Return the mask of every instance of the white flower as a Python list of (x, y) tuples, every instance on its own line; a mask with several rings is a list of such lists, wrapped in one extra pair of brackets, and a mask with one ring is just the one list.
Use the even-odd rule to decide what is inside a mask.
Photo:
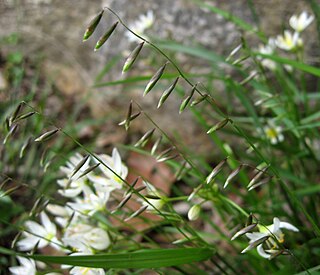
[[(272, 224), (266, 227), (259, 225), (258, 226), (260, 232), (246, 233), (246, 236), (250, 239), (248, 247), (244, 249), (241, 253), (244, 253), (253, 248), (249, 245), (263, 239), (269, 237), (265, 242), (258, 245), (257, 248), (259, 255), (269, 260), (273, 253), (278, 253), (278, 247), (277, 242), (284, 243), (284, 235), (281, 229), (285, 229), (290, 230), (295, 232), (299, 232), (298, 228), (287, 222), (282, 222), (276, 217), (275, 217)], [(266, 251), (263, 246), (265, 243), (268, 248)], [(276, 243), (275, 237), (277, 241)]]
[(128, 173), (128, 169), (122, 162), (121, 157), (117, 149), (115, 147), (112, 152), (112, 157), (108, 155), (97, 155), (103, 162), (99, 167), (105, 177), (93, 175), (94, 174), (88, 174), (89, 180), (95, 184), (95, 188), (102, 192), (101, 187), (105, 187), (105, 192), (110, 192), (115, 189), (121, 189), (123, 182), (126, 178)]
[(99, 211), (103, 211), (106, 207), (107, 201), (108, 203), (110, 193), (108, 192), (100, 192), (94, 193), (90, 190), (89, 190), (84, 193), (84, 198), (77, 198), (76, 197), (75, 202), (68, 202), (67, 205), (77, 212), (84, 213), (82, 214), (92, 215), (96, 212)]
[[(142, 14), (139, 17), (135, 22), (130, 25), (129, 26), (130, 29), (135, 33), (141, 36), (145, 36), (144, 35), (145, 30), (149, 28), (153, 25), (154, 21), (154, 15), (152, 10), (149, 10), (146, 15)], [(128, 31), (125, 34), (130, 42), (141, 42), (139, 38), (138, 38), (132, 33)]]
[(77, 219), (79, 215), (80, 214), (74, 211), (69, 207), (65, 206), (65, 207), (58, 205), (53, 204), (49, 204), (46, 206), (46, 210), (55, 216), (55, 222), (63, 228), (67, 226), (69, 224), (74, 223)]
[(10, 267), (9, 270), (13, 275), (27, 275), (25, 274), (32, 275), (36, 275), (36, 268), (35, 261), (31, 259), (26, 258), (17, 256), (17, 258), (21, 265), (19, 266)]
[(268, 125), (263, 128), (265, 134), (268, 139), (270, 140), (271, 144), (276, 144), (283, 141), (284, 139), (284, 135), (282, 134), (283, 128), (280, 126), (276, 126), (271, 122), (269, 122)]
[[(262, 54), (271, 55), (274, 53), (275, 49), (275, 39), (271, 38), (269, 38), (268, 43), (265, 45), (260, 45), (259, 48), (259, 52)], [(270, 59), (258, 57), (259, 60), (261, 60), (262, 67), (263, 66), (270, 69), (270, 70), (274, 70), (276, 67), (276, 63)]]
[(110, 244), (110, 239), (108, 233), (104, 230), (100, 228), (96, 227), (83, 223), (79, 223), (72, 226), (69, 226), (66, 231), (62, 240), (66, 245), (70, 246), (79, 251), (84, 252), (91, 252), (92, 249), (99, 250), (105, 250)]
[(33, 249), (37, 245), (38, 248), (43, 248), (49, 244), (54, 247), (59, 249), (59, 242), (56, 237), (56, 225), (50, 221), (47, 215), (43, 212), (40, 213), (40, 218), (42, 225), (39, 224), (33, 221), (26, 221), (25, 225), (28, 232), (22, 233), (27, 237), (17, 242), (17, 245), (20, 251), (27, 251)]
[(188, 213), (188, 219), (191, 221), (193, 221), (199, 218), (200, 213), (201, 209), (201, 206), (198, 204), (193, 205), (189, 210)]
[(292, 28), (296, 31), (298, 32), (302, 32), (305, 28), (309, 26), (314, 19), (314, 16), (312, 15), (308, 16), (308, 15), (306, 11), (303, 11), (299, 16), (295, 15), (294, 15), (289, 19), (289, 23)]
[[(101, 268), (82, 267), (77, 266), (73, 267), (68, 265), (62, 265), (63, 270), (64, 269), (71, 268), (71, 269), (69, 272), (70, 275), (105, 275), (105, 271)], [(80, 256), (93, 255), (90, 253), (86, 252), (84, 253), (73, 253), (68, 256)]]
[(105, 271), (104, 270), (100, 268), (82, 267), (73, 267), (69, 272), (70, 275), (105, 275)]
[[(90, 160), (90, 158), (87, 159), (87, 160), (77, 172), (73, 175), (71, 179), (67, 179), (58, 180), (57, 183), (64, 188), (58, 191), (61, 195), (62, 195), (66, 197), (75, 197), (81, 193), (83, 191), (89, 189), (89, 188), (86, 183), (86, 176), (79, 178), (78, 177), (88, 168)], [(72, 156), (65, 166), (63, 166), (59, 169), (64, 172), (68, 178), (70, 178), (76, 167), (83, 159), (83, 157), (81, 154), (77, 153), (76, 155)]]
[(275, 41), (276, 45), (281, 49), (289, 51), (294, 50), (298, 47), (301, 47), (303, 44), (303, 42), (301, 38), (299, 37), (299, 33), (297, 32), (293, 33), (285, 29), (283, 37), (282, 35), (278, 35)]

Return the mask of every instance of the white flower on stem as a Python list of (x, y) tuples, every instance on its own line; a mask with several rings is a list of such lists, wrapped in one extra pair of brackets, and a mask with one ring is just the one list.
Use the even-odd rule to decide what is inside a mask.
[(264, 133), (269, 140), (270, 140), (271, 144), (276, 144), (283, 141), (284, 139), (284, 135), (282, 134), (283, 128), (280, 126), (275, 126), (273, 122), (269, 121), (267, 127), (266, 125), (263, 129)]
[[(268, 55), (272, 55), (274, 53), (276, 45), (275, 44), (275, 39), (273, 38), (269, 38), (268, 43), (265, 45), (260, 45), (259, 48), (259, 53)], [(274, 70), (276, 67), (276, 63), (273, 61), (267, 58), (258, 57), (259, 60), (261, 60), (262, 67), (263, 66), (270, 69), (270, 70)]]
[(18, 256), (17, 257), (17, 258), (20, 264), (20, 266), (9, 267), (9, 271), (14, 275), (27, 275), (25, 274), (32, 275), (36, 275), (37, 270), (36, 269), (36, 265), (34, 260)]
[(201, 206), (198, 204), (193, 205), (189, 210), (188, 213), (188, 219), (191, 221), (197, 220), (199, 217), (201, 209)]
[(68, 202), (67, 205), (77, 212), (79, 212), (83, 214), (91, 216), (92, 215), (96, 212), (105, 210), (107, 202), (108, 202), (110, 194), (109, 192), (98, 192), (94, 193), (90, 190), (89, 190), (84, 193), (84, 197), (82, 198), (77, 198), (76, 197), (75, 202)]
[[(270, 259), (274, 253), (279, 252), (279, 248), (278, 243), (284, 243), (284, 235), (281, 229), (285, 229), (290, 230), (295, 232), (299, 232), (298, 228), (287, 222), (282, 222), (276, 217), (275, 217), (272, 224), (268, 226), (264, 226), (258, 225), (259, 230), (260, 232), (247, 233), (245, 234), (249, 239), (249, 246), (240, 253), (244, 253), (253, 248), (252, 244), (259, 243), (259, 240), (265, 240), (257, 246), (257, 251), (262, 258)], [(264, 245), (267, 246), (267, 249), (264, 248)]]
[[(105, 275), (105, 271), (101, 268), (83, 267), (66, 265), (62, 265), (61, 268), (63, 269), (67, 269), (71, 268), (69, 272), (70, 275)], [(73, 253), (68, 256), (81, 256), (92, 255), (92, 253), (88, 252), (82, 253), (84, 252), (76, 252), (78, 253)]]
[(76, 212), (71, 209), (70, 207), (57, 205), (53, 204), (49, 204), (46, 206), (46, 210), (55, 216), (55, 222), (63, 228), (64, 228), (69, 224), (70, 224), (76, 221), (79, 215), (80, 214)]
[(109, 247), (110, 243), (110, 239), (108, 233), (104, 230), (102, 228), (94, 227), (90, 225), (83, 223), (79, 223), (72, 226), (68, 227), (64, 235), (63, 240), (64, 244), (70, 246), (79, 251), (84, 252), (91, 252), (92, 249), (99, 250), (104, 250)]
[(89, 157), (85, 162), (75, 174), (71, 177), (71, 176), (74, 172), (77, 165), (83, 160), (83, 156), (81, 154), (77, 153), (76, 155), (72, 156), (68, 162), (67, 161), (66, 166), (61, 166), (60, 170), (65, 173), (68, 179), (66, 179), (58, 180), (57, 183), (64, 189), (60, 189), (59, 192), (62, 195), (66, 197), (75, 197), (79, 195), (82, 191), (89, 189), (86, 182), (86, 177), (87, 175), (80, 178), (78, 177), (85, 172), (89, 165), (90, 159)]
[(28, 232), (23, 232), (23, 236), (27, 237), (17, 242), (18, 249), (22, 251), (26, 251), (31, 250), (37, 245), (38, 248), (42, 248), (48, 245), (50, 245), (60, 250), (59, 244), (60, 244), (56, 237), (57, 230), (55, 224), (51, 222), (47, 215), (43, 211), (40, 214), (41, 225), (33, 221), (26, 221), (25, 226)]
[[(153, 25), (154, 21), (154, 14), (152, 10), (149, 10), (146, 15), (142, 14), (139, 17), (135, 22), (130, 25), (129, 26), (129, 27), (132, 31), (140, 36), (142, 36), (145, 38), (146, 38), (144, 34), (145, 30), (149, 28)], [(141, 40), (132, 33), (128, 31), (125, 34), (130, 42), (141, 42)]]
[(302, 40), (299, 36), (299, 33), (297, 32), (293, 33), (285, 29), (283, 37), (282, 35), (278, 35), (275, 41), (276, 45), (281, 49), (288, 51), (290, 51), (294, 50), (303, 45), (303, 41)]
[(102, 160), (103, 164), (102, 163), (99, 167), (105, 177), (93, 175), (94, 174), (88, 174), (89, 180), (93, 182), (96, 188), (100, 185), (101, 187), (105, 187), (105, 192), (110, 192), (115, 189), (121, 189), (123, 185), (123, 180), (125, 180), (127, 176), (128, 172), (128, 168), (122, 163), (121, 157), (117, 149), (115, 147), (112, 152), (112, 156), (107, 155), (103, 154), (97, 156)]
[(314, 19), (314, 16), (312, 15), (308, 16), (307, 12), (305, 11), (304, 11), (298, 16), (293, 14), (289, 20), (289, 22), (290, 26), (297, 32), (301, 32), (307, 27), (311, 24)]

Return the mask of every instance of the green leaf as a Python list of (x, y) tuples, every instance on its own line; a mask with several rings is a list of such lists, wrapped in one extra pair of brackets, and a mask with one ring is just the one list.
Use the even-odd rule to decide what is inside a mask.
[[(70, 265), (75, 266), (80, 266), (98, 268), (156, 268), (174, 266), (206, 260), (210, 258), (215, 252), (213, 249), (205, 248), (180, 248), (176, 249), (151, 249), (133, 252), (118, 254), (104, 254), (80, 256), (55, 256), (33, 255), (20, 255), (23, 256), (28, 257), (47, 263), (53, 263)], [(0, 252), (4, 252), (1, 248)]]
[(258, 53), (252, 53), (257, 56), (258, 56), (275, 61), (282, 64), (287, 64), (293, 67), (293, 68), (301, 70), (314, 75), (320, 77), (320, 69), (313, 66), (311, 66), (301, 62), (289, 59), (274, 55), (269, 55)]

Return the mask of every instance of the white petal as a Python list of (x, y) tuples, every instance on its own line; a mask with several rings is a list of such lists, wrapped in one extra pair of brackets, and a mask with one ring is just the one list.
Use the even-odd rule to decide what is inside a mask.
[(115, 147), (112, 152), (112, 158), (114, 165), (114, 169), (116, 173), (120, 173), (122, 165), (121, 158), (119, 153), (117, 149)]
[(66, 197), (71, 198), (75, 197), (81, 193), (82, 189), (79, 187), (77, 188), (75, 188), (63, 190), (61, 189), (57, 191), (62, 195)]
[(33, 236), (29, 236), (29, 237), (23, 239), (17, 242), (18, 249), (21, 251), (28, 251), (33, 249), (40, 239), (37, 237)]
[(263, 248), (262, 244), (261, 244), (257, 246), (257, 250), (258, 254), (264, 258), (269, 259), (271, 255), (267, 254)]
[(298, 231), (300, 230), (291, 224), (287, 222), (280, 222), (280, 223), (279, 227), (282, 228), (296, 232), (300, 232)]
[(269, 235), (270, 234), (267, 234), (259, 232), (254, 232), (252, 233), (246, 233), (245, 235), (250, 239), (250, 243), (251, 243), (257, 240)]
[(273, 233), (277, 233), (279, 231), (280, 227), (280, 220), (276, 217), (274, 217), (273, 220), (273, 228), (269, 230)]
[(55, 235), (56, 233), (56, 228), (55, 224), (51, 222), (49, 218), (45, 212), (41, 212), (40, 214), (40, 218), (41, 222), (46, 230), (47, 230), (48, 233), (51, 233)]
[(46, 234), (46, 229), (45, 231), (44, 227), (33, 221), (27, 221), (26, 220), (25, 225), (30, 232), (38, 235), (39, 236), (45, 236)]

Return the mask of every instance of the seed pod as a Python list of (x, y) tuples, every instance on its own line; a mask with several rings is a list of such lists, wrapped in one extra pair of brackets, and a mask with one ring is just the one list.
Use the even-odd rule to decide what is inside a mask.
[(226, 162), (228, 158), (227, 158), (223, 160), (216, 166), (215, 167), (212, 171), (207, 177), (206, 179), (206, 183), (209, 184), (213, 179), (222, 169), (222, 167)]
[(273, 177), (268, 177), (264, 179), (257, 183), (250, 186), (250, 188), (248, 188), (248, 191), (250, 191), (264, 184), (268, 183), (271, 179)]
[(210, 128), (207, 132), (207, 134), (209, 134), (218, 130), (224, 127), (230, 120), (231, 119), (227, 118), (219, 122), (215, 125)]
[(153, 134), (155, 130), (155, 128), (154, 128), (150, 130), (143, 135), (140, 139), (134, 146), (137, 147), (144, 147), (148, 141), (149, 141)]
[(130, 186), (127, 191), (126, 190), (125, 196), (130, 193), (132, 193), (132, 191), (133, 191), (135, 186), (138, 182), (140, 178), (140, 175), (139, 178), (138, 176)]
[(159, 101), (157, 108), (160, 108), (162, 105), (166, 100), (174, 89), (179, 79), (179, 77), (177, 77), (172, 85), (169, 86), (163, 93)]
[(251, 212), (247, 219), (246, 224), (246, 226), (248, 226), (252, 224), (253, 222), (253, 215)]
[[(140, 110), (139, 112), (130, 116), (129, 122), (129, 126), (130, 126), (130, 122), (136, 118), (141, 114)], [(122, 121), (117, 125), (121, 126), (126, 124), (127, 123), (127, 119), (126, 119)]]
[(242, 168), (244, 166), (241, 164), (240, 166), (233, 171), (231, 173), (226, 180), (224, 185), (223, 188), (226, 188), (232, 179), (236, 177)]
[(190, 106), (191, 106), (191, 107), (196, 105), (200, 103), (206, 99), (209, 95), (207, 94), (205, 94), (201, 96), (196, 99), (192, 102)]
[(10, 127), (12, 124), (19, 114), (20, 111), (23, 105), (23, 102), (21, 102), (16, 108), (13, 113), (9, 120)]
[(36, 137), (35, 142), (43, 142), (49, 139), (59, 131), (59, 129), (56, 129), (52, 130), (43, 134), (37, 138)]
[(126, 222), (135, 217), (136, 217), (145, 211), (148, 207), (148, 205), (144, 205), (146, 206), (143, 206), (136, 211), (134, 213), (124, 220)]
[(91, 166), (86, 169), (77, 179), (77, 180), (81, 178), (94, 170), (101, 164), (99, 163), (96, 164)]
[(160, 136), (156, 141), (153, 146), (150, 153), (152, 154), (150, 155), (154, 155), (156, 150), (157, 150), (158, 147), (162, 140), (162, 136)]
[(87, 156), (84, 156), (80, 162), (76, 165), (73, 171), (69, 177), (70, 180), (82, 167), (87, 161), (89, 159), (90, 155), (85, 155)]
[(257, 226), (257, 223), (253, 223), (255, 224), (251, 224), (243, 228), (237, 232), (236, 233), (231, 239), (231, 241), (232, 241), (240, 236), (245, 234), (249, 232)]
[(7, 144), (6, 143), (9, 137), (13, 135), (16, 131), (18, 127), (18, 124), (16, 124), (12, 126), (6, 136), (3, 142), (3, 144)]
[(183, 100), (180, 106), (179, 110), (179, 114), (181, 114), (185, 109), (188, 105), (193, 96), (196, 89), (197, 83), (192, 89), (190, 95)]
[(37, 112), (31, 111), (33, 112), (29, 112), (21, 115), (17, 117), (14, 121), (15, 122), (20, 121), (18, 120), (22, 120), (28, 118), (36, 113)]
[(11, 188), (10, 188), (7, 190), (1, 193), (0, 194), (0, 198), (4, 197), (9, 195), (19, 188), (20, 188), (20, 186), (16, 186)]
[(20, 238), (22, 234), (21, 230), (20, 232), (18, 232), (16, 236), (14, 238), (11, 244), (11, 249), (15, 248), (16, 243)]
[(6, 130), (9, 131), (10, 129), (11, 124), (10, 123), (10, 119), (8, 117), (4, 120), (6, 121), (4, 122)]
[(143, 97), (144, 96), (151, 91), (151, 90), (156, 84), (163, 74), (164, 71), (166, 67), (167, 63), (166, 63), (156, 72), (148, 83), (144, 91)]
[(26, 148), (30, 145), (32, 139), (30, 136), (24, 143), (21, 148), (20, 150), (19, 157), (20, 158), (22, 158), (24, 156)]
[(156, 158), (157, 160), (163, 157), (176, 148), (173, 146), (161, 152)]
[(231, 52), (226, 59), (226, 62), (228, 62), (231, 58), (232, 57), (242, 48), (242, 43), (240, 44), (231, 51)]
[(89, 25), (85, 32), (83, 37), (83, 41), (85, 41), (92, 35), (99, 23), (103, 15), (104, 11), (103, 9), (99, 14), (94, 17), (89, 24)]
[(124, 73), (128, 71), (130, 69), (137, 58), (144, 44), (144, 42), (143, 42), (139, 44), (138, 44), (126, 60), (122, 70), (122, 73)]
[(247, 78), (246, 78), (239, 83), (241, 85), (243, 85), (247, 83), (258, 75), (258, 72), (256, 71), (252, 71)]
[(119, 22), (118, 21), (112, 25), (104, 35), (100, 37), (100, 38), (96, 44), (94, 50), (95, 51), (96, 51), (103, 46), (106, 41), (107, 41), (114, 31), (117, 26)]
[(121, 209), (130, 199), (132, 195), (132, 193), (130, 193), (126, 195), (119, 204), (116, 208), (116, 210)]
[(243, 253), (247, 252), (247, 251), (252, 249), (256, 247), (266, 241), (270, 236), (265, 236), (261, 237), (260, 239), (258, 239), (250, 244), (249, 246), (242, 251), (240, 252)]
[(163, 157), (161, 158), (157, 158), (157, 162), (162, 162), (174, 159), (178, 157), (180, 155), (176, 154), (175, 155)]
[(264, 167), (262, 170), (261, 170), (257, 172), (255, 176), (252, 178), (247, 187), (248, 188), (249, 188), (254, 185), (259, 178), (265, 173), (269, 166)]

